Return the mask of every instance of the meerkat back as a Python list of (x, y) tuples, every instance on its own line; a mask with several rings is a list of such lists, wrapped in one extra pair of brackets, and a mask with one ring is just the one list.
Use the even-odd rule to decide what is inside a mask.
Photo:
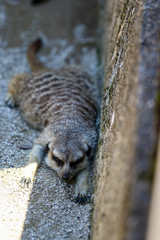
[[(75, 176), (77, 177), (77, 182), (75, 192), (77, 201), (82, 204), (87, 195), (88, 187), (89, 159), (93, 156), (96, 143), (97, 133), (96, 134), (95, 123), (98, 109), (97, 105), (97, 91), (94, 81), (88, 73), (80, 68), (74, 67), (68, 67), (58, 70), (46, 69), (41, 62), (39, 62), (35, 55), (41, 46), (41, 40), (39, 39), (30, 44), (27, 54), (30, 65), (34, 73), (24, 73), (13, 77), (9, 85), (9, 90), (6, 98), (6, 102), (9, 107), (18, 106), (23, 117), (29, 124), (38, 129), (43, 130), (38, 139), (35, 140), (34, 146), (29, 156), (29, 160), (27, 165), (24, 169), (24, 175), (22, 179), (23, 185), (28, 185), (34, 178), (37, 168), (44, 157), (48, 165), (57, 172), (57, 173), (63, 180), (68, 181)], [(46, 151), (49, 153), (45, 156)]]

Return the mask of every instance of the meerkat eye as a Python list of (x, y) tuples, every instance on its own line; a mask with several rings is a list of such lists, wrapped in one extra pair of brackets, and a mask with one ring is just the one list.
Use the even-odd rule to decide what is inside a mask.
[(64, 164), (64, 162), (59, 159), (53, 155), (52, 154), (52, 158), (59, 166), (63, 166)]
[(71, 167), (76, 168), (78, 164), (82, 163), (84, 159), (84, 157), (83, 157), (79, 159), (74, 162), (71, 162), (70, 165)]

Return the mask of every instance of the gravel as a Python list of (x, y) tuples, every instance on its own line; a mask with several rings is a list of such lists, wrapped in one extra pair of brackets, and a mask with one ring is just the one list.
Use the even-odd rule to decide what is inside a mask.
[[(21, 146), (32, 146), (34, 139), (38, 136), (39, 132), (27, 125), (21, 117), (18, 109), (10, 109), (6, 107), (4, 102), (7, 91), (7, 86), (12, 76), (17, 73), (26, 72), (30, 71), (26, 58), (26, 50), (29, 43), (38, 36), (42, 37), (45, 48), (40, 52), (39, 57), (45, 64), (48, 67), (60, 68), (67, 64), (79, 64), (85, 68), (95, 77), (97, 72), (96, 41), (96, 20), (92, 20), (96, 10), (96, 1), (71, 1), (62, 1), (62, 7), (58, 1), (49, 1), (44, 4), (32, 7), (28, 1), (8, 0), (2, 0), (0, 4), (0, 107), (0, 200), (0, 232), (1, 240), (27, 239), (31, 240), (38, 239), (88, 239), (90, 231), (90, 215), (92, 207), (91, 202), (84, 205), (75, 204), (74, 199), (74, 183), (67, 185), (49, 168), (43, 162), (38, 171), (34, 181), (30, 188), (26, 189), (21, 188), (19, 183), (22, 173), (22, 169), (26, 164), (30, 150)], [(93, 3), (90, 11), (86, 9), (89, 18), (84, 19), (81, 9), (90, 2)], [(79, 9), (79, 15), (75, 16), (73, 8)], [(70, 12), (63, 12), (70, 4)], [(68, 37), (72, 29), (72, 39)], [(67, 25), (67, 23), (71, 23), (74, 18), (74, 23)], [(53, 36), (50, 34), (52, 28)], [(64, 30), (64, 20), (66, 25)]]

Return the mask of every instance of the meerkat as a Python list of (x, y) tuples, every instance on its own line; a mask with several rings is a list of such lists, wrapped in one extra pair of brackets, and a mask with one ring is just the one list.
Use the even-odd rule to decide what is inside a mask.
[(29, 45), (27, 55), (29, 63), (33, 73), (24, 73), (14, 76), (11, 80), (8, 87), (8, 92), (6, 98), (7, 105), (12, 108), (18, 106), (23, 117), (31, 126), (42, 131), (37, 139), (35, 139), (33, 147), (29, 155), (28, 163), (24, 169), (23, 175), (21, 182), (23, 185), (28, 187), (33, 180), (38, 167), (43, 159), (44, 158), (47, 165), (57, 172), (58, 176), (65, 181), (68, 182), (74, 177), (76, 177), (75, 194), (77, 203), (83, 204), (86, 199), (89, 187), (88, 183), (90, 159), (94, 156), (94, 154), (97, 138), (97, 133), (95, 125), (98, 111), (97, 90), (93, 78), (85, 71), (77, 67), (68, 67), (58, 70), (46, 69), (41, 62), (37, 59), (36, 54), (40, 48), (42, 43), (40, 38)]

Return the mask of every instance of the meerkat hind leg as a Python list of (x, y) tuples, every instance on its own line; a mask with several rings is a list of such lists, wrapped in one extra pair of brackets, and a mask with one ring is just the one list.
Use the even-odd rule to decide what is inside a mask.
[(29, 155), (29, 160), (27, 165), (24, 169), (23, 174), (23, 176), (20, 182), (22, 187), (29, 187), (29, 184), (32, 182), (37, 171), (38, 166), (41, 164), (43, 157), (44, 159), (45, 150), (43, 146), (39, 145), (34, 145), (34, 146), (31, 151)]
[(5, 102), (9, 108), (12, 108), (16, 106), (14, 96), (13, 98), (13, 94), (12, 94), (9, 92), (8, 92), (5, 99)]
[(25, 74), (20, 74), (13, 77), (10, 82), (8, 88), (8, 92), (6, 96), (5, 101), (8, 107), (12, 108), (17, 106), (19, 104), (17, 103), (16, 102), (16, 97), (18, 92), (21, 85), (25, 81), (27, 74), (23, 73)]
[(87, 197), (88, 188), (89, 188), (88, 182), (89, 174), (89, 167), (87, 167), (87, 168), (81, 171), (77, 176), (77, 180), (75, 190), (76, 199), (76, 203), (82, 204), (86, 201)]

